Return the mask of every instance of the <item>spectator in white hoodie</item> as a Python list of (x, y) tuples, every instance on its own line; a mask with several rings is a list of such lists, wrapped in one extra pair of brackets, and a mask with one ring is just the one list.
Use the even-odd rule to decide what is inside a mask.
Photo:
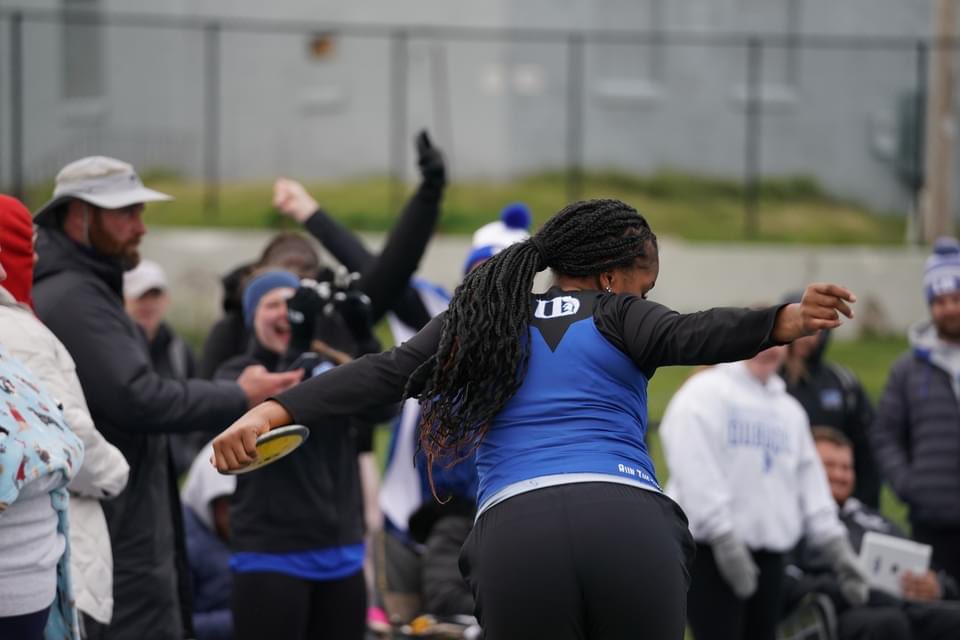
[(113, 607), (113, 561), (110, 540), (100, 500), (117, 496), (126, 485), (129, 467), (122, 454), (98, 432), (89, 413), (73, 360), (63, 345), (34, 314), (31, 307), (31, 287), (33, 266), (35, 262), (33, 227), (29, 211), (15, 198), (0, 195), (0, 263), (10, 277), (0, 288), (0, 342), (18, 359), (31, 369), (61, 404), (66, 425), (82, 440), (85, 450), (83, 465), (67, 487), (70, 493), (69, 518), (70, 567), (74, 597), (81, 616), (81, 626), (85, 615), (104, 625), (110, 623)]
[(716, 366), (695, 375), (678, 391), (669, 404), (661, 428), (670, 477), (668, 491), (685, 510), (698, 549), (688, 599), (688, 619), (697, 640), (774, 639), (779, 614), (785, 554), (804, 536), (812, 546), (822, 549), (839, 575), (845, 596), (858, 603), (866, 597), (866, 585), (849, 544), (812, 441), (807, 417), (801, 405), (786, 392), (783, 380), (776, 373), (786, 357), (786, 346), (767, 349), (748, 361)]

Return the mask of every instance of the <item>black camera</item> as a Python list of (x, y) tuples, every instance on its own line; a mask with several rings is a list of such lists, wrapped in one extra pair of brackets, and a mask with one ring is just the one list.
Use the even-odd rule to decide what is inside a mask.
[(303, 363), (307, 376), (313, 375), (314, 365), (318, 360), (325, 361), (330, 359), (314, 352), (315, 341), (329, 342), (330, 338), (323, 335), (323, 327), (329, 327), (330, 323), (324, 320), (341, 320), (357, 344), (356, 352), (346, 354), (350, 357), (371, 351), (370, 341), (376, 342), (372, 332), (371, 302), (369, 297), (356, 286), (361, 276), (341, 267), (333, 271), (329, 280), (302, 279), (297, 290), (287, 302), (287, 313), (291, 331), (291, 338), (285, 360), (291, 363), (289, 369), (299, 368), (299, 362)]

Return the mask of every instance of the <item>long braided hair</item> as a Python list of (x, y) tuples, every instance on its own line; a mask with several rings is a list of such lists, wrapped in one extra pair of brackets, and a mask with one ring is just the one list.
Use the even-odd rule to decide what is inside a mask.
[(445, 316), (438, 351), (411, 378), (424, 378), (417, 373), (430, 374), (420, 394), (421, 416), (419, 443), (426, 456), (431, 485), (434, 460), (453, 464), (471, 454), (481, 442), (493, 420), (519, 388), (525, 376), (529, 355), (527, 336), (533, 311), (531, 291), (536, 273), (549, 267), (558, 274), (577, 277), (595, 275), (619, 267), (628, 267), (644, 256), (648, 243), (657, 241), (645, 219), (633, 208), (619, 200), (606, 199), (574, 202), (557, 213), (529, 240), (508, 247), (470, 273), (456, 291)]

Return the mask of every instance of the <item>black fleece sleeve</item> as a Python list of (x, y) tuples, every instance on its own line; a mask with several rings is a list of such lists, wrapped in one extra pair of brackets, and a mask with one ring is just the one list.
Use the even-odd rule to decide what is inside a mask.
[(331, 217), (324, 209), (320, 208), (309, 217), (305, 223), (306, 230), (315, 238), (332, 254), (335, 259), (352, 272), (364, 272), (370, 268), (376, 259), (354, 233)]
[(137, 331), (118, 303), (109, 303), (101, 289), (85, 281), (70, 287), (58, 301), (57, 308), (70, 311), (63, 312), (50, 309), (48, 313), (41, 313), (41, 318), (62, 341), (76, 362), (78, 375), (94, 419), (107, 421), (126, 431), (144, 433), (168, 433), (218, 429), (239, 417), (246, 408), (247, 402), (243, 392), (235, 383), (206, 381), (196, 379), (179, 381), (162, 378), (154, 370), (145, 349), (138, 339)]
[(359, 272), (362, 276), (357, 286), (371, 298), (371, 319), (375, 324), (389, 311), (394, 311), (405, 323), (418, 329), (424, 327), (430, 319), (430, 315), (409, 283), (410, 279), (416, 271), (439, 218), (443, 185), (424, 181), (404, 207), (379, 256), (374, 256), (351, 231), (333, 219), (321, 208), (306, 221), (306, 229), (324, 245), (337, 260), (351, 271)]
[[(398, 220), (387, 239), (385, 246), (370, 268), (362, 272), (358, 287), (371, 298), (371, 318), (376, 322), (402, 298), (405, 290), (409, 288), (410, 279), (417, 269), (438, 221), (444, 185), (424, 181), (407, 202)], [(424, 326), (423, 317), (413, 326)]]
[(731, 308), (717, 308), (689, 314), (680, 314), (661, 305), (635, 296), (618, 295), (604, 297), (599, 303), (594, 317), (602, 334), (628, 355), (647, 377), (652, 376), (658, 366), (712, 364), (747, 359), (774, 345), (771, 336), (780, 306), (759, 310)]
[(398, 402), (402, 399), (409, 379), (413, 392), (419, 391), (426, 379), (423, 374), (415, 380), (410, 380), (415, 371), (436, 352), (441, 333), (443, 314), (435, 318), (421, 331), (405, 343), (386, 352), (367, 355), (310, 379), (274, 398), (288, 411), (296, 423), (310, 427), (330, 417), (359, 415), (381, 406)]

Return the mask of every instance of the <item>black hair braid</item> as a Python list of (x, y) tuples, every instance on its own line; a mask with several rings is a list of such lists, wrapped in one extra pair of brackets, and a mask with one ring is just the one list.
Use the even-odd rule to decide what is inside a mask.
[(419, 396), (421, 405), (420, 446), (425, 451), (431, 484), (434, 460), (453, 464), (470, 455), (479, 444), (493, 420), (519, 388), (525, 376), (529, 355), (527, 338), (533, 311), (532, 287), (536, 273), (550, 266), (557, 273), (572, 276), (587, 276), (630, 265), (645, 254), (647, 243), (657, 241), (645, 219), (633, 208), (618, 200), (594, 200), (572, 203), (549, 219), (534, 238), (508, 247), (472, 271), (457, 289), (446, 313), (437, 354), (421, 367), (429, 376)]

